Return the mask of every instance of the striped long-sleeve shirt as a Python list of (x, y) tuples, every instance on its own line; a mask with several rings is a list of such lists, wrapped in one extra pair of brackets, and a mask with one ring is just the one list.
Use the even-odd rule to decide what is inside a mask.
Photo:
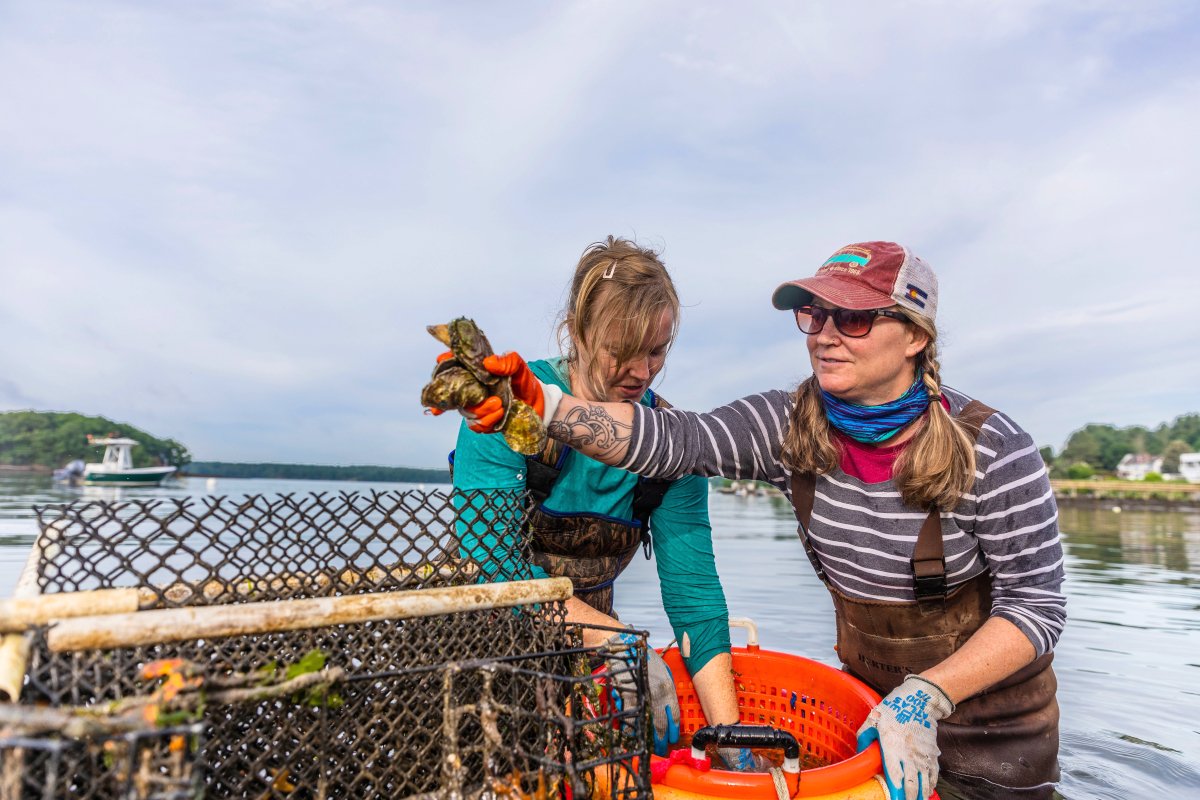
[[(986, 420), (976, 444), (976, 480), (971, 493), (964, 495), (955, 510), (941, 513), (948, 584), (953, 587), (990, 570), (993, 578), (993, 614), (1014, 623), (1029, 639), (1039, 655), (1053, 649), (1065, 622), (1063, 554), (1057, 524), (1057, 509), (1043, 461), (1031, 437), (999, 411)], [(631, 443), (622, 468), (653, 477), (676, 477), (687, 473), (767, 481), (790, 495), (790, 472), (779, 459), (794, 402), (793, 393), (775, 390), (745, 397), (707, 413), (650, 409), (636, 405)], [(904, 505), (894, 482), (866, 483), (838, 469), (818, 477), (809, 534), (812, 546), (831, 583), (847, 595), (865, 599), (912, 602), (915, 598), (910, 560), (926, 512)], [(971, 398), (944, 388), (952, 413), (958, 414)]]

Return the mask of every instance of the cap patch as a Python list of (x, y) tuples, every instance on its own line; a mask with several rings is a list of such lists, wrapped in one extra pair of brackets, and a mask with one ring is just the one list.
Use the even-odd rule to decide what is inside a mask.
[(867, 266), (871, 259), (872, 254), (869, 250), (857, 247), (847, 247), (839, 251), (824, 262), (818, 272), (851, 272), (855, 273)]
[(907, 284), (906, 287), (905, 297), (922, 309), (926, 306), (924, 301), (928, 298), (927, 292), (912, 284)]

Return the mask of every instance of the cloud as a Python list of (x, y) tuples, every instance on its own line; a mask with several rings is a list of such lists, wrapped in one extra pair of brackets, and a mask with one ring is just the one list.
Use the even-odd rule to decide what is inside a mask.
[(946, 381), (1008, 411), (1043, 443), (1059, 445), (1085, 421), (1155, 424), (1189, 410), (1199, 361), (1187, 324), (1196, 237), (1200, 72), (1193, 46), (1197, 12), (1186, 2), (1064, 4), (1032, 1), (891, 6), (593, 2), (466, 7), (358, 2), (176, 5), (52, 2), (8, 4), (0, 30), (0, 273), (1, 405), (101, 413), (183, 441), (199, 459), (439, 465), (454, 441), (454, 422), (422, 416), (416, 398), (438, 348), (423, 326), (465, 313), (477, 318), (499, 347), (535, 356), (553, 350), (552, 327), (572, 266), (585, 245), (613, 232), (660, 246), (686, 304), (682, 332), (661, 388), (675, 404), (703, 408), (773, 386), (790, 387), (807, 372), (803, 341), (767, 299), (778, 282), (812, 272), (828, 253), (849, 241), (889, 237), (910, 243), (940, 271)]

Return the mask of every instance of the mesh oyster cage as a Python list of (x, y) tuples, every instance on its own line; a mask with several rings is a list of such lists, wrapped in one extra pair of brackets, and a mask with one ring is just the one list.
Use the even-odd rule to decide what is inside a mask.
[(198, 755), (202, 748), (204, 725), (200, 723), (86, 739), (39, 735), (29, 736), (13, 735), (0, 738), (0, 794), (5, 800), (30, 797), (43, 798), (144, 798), (148, 800), (183, 800), (200, 796), (203, 791), (203, 774)]
[[(157, 659), (178, 658), (214, 685), (301, 663), (313, 652), (342, 672), (318, 700), (288, 696), (234, 703), (207, 702), (193, 720), (204, 727), (203, 745), (187, 749), (209, 797), (492, 797), (500, 795), (635, 798), (649, 795), (644, 635), (631, 668), (637, 692), (615, 713), (594, 701), (598, 687), (589, 674), (598, 654), (582, 645), (583, 629), (567, 623), (561, 601), (513, 608), (496, 608), (222, 637), (205, 637), (74, 652), (54, 652), (47, 629), (35, 630), (21, 703), (84, 708), (146, 695), (138, 668)], [(527, 543), (510, 535), (524, 520), (525, 497), (419, 491), (71, 503), (37, 508), (40, 529), (38, 583), (43, 594), (137, 586), (145, 609), (184, 608), (475, 585), (502, 566), (460, 551), (460, 508), (470, 507), (493, 528), (488, 534), (527, 555)], [(44, 796), (144, 796), (59, 793), (61, 784)]]

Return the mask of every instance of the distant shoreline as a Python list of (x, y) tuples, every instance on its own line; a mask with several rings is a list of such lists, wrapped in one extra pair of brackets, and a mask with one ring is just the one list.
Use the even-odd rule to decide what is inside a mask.
[(1056, 496), (1056, 503), (1060, 509), (1098, 510), (1178, 512), (1200, 512), (1200, 501), (1187, 499), (1126, 498), (1120, 499), (1107, 498)]
[(1051, 485), (1059, 505), (1085, 507), (1116, 507), (1146, 509), (1183, 510), (1200, 509), (1200, 484), (1111, 480), (1071, 480), (1051, 479)]

